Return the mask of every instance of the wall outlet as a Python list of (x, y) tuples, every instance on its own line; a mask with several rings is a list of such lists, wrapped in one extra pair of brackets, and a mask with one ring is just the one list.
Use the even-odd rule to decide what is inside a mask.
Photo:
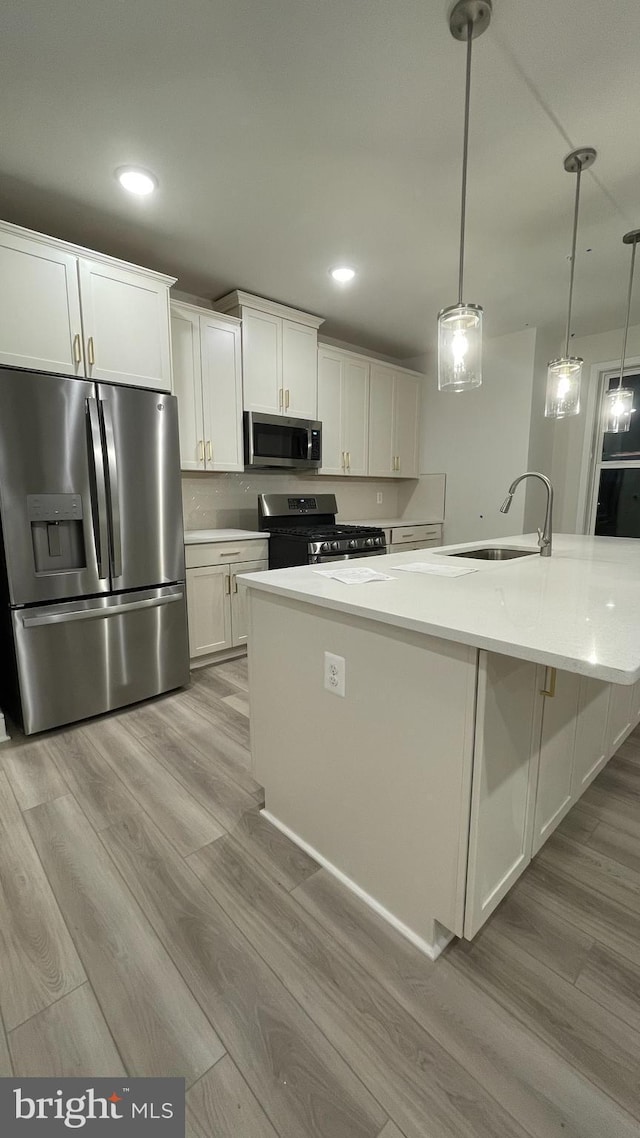
[(345, 697), (346, 662), (344, 657), (325, 652), (324, 657), (324, 688), (330, 692), (341, 697)]
[(381, 492), (377, 492), (376, 497), (376, 501), (378, 505), (383, 503), (383, 493)]

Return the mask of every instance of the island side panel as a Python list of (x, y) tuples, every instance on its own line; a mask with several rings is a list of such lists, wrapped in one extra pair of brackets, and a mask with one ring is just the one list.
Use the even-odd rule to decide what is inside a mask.
[[(477, 667), (477, 649), (249, 589), (251, 626), (249, 646), (252, 756), (255, 776), (265, 789), (266, 810), (422, 939), (434, 943), (434, 920), (460, 936), (463, 928)], [(324, 690), (324, 652), (346, 658), (346, 694), (343, 698)]]

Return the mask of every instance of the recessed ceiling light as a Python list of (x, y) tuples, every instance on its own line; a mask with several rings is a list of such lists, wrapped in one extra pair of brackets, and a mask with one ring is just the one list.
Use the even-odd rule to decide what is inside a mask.
[(156, 177), (148, 171), (139, 168), (131, 167), (120, 167), (116, 172), (116, 176), (123, 188), (130, 192), (141, 196), (145, 196), (153, 192), (157, 187), (158, 183)]
[(354, 278), (356, 274), (354, 269), (348, 266), (338, 266), (331, 269), (330, 272), (331, 277), (336, 281), (342, 283), (350, 282)]

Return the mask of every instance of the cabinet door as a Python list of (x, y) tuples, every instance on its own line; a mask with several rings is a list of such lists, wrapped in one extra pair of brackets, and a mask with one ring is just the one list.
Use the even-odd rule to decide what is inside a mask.
[(609, 756), (607, 746), (607, 723), (611, 684), (583, 676), (580, 680), (579, 687), (578, 717), (575, 741), (575, 753), (573, 769), (572, 801), (576, 801), (606, 763)]
[(419, 390), (418, 380), (410, 376), (396, 375), (394, 381), (394, 453), (396, 457), (395, 470), (398, 477), (418, 477)]
[(317, 419), (317, 329), (285, 319), (282, 322), (282, 385), (284, 392), (284, 415), (312, 420)]
[(77, 258), (54, 247), (12, 234), (0, 234), (0, 364), (73, 376), (84, 376)]
[(541, 667), (538, 671), (540, 691), (552, 693), (544, 696), (534, 828), (533, 853), (537, 853), (572, 805), (573, 773), (580, 679), (577, 674)]
[(208, 566), (186, 570), (190, 658), (195, 658), (231, 647), (230, 573), (228, 566)]
[(345, 466), (342, 425), (343, 417), (342, 401), (343, 389), (342, 377), (343, 369), (343, 360), (337, 353), (328, 351), (321, 348), (318, 354), (318, 418), (322, 423), (322, 461), (321, 474), (342, 475), (346, 473)]
[(391, 369), (373, 363), (370, 374), (368, 475), (386, 477), (394, 474), (394, 430), (393, 419), (394, 375)]
[(180, 464), (182, 470), (201, 470), (205, 468), (204, 451), (203, 401), (202, 396), (199, 316), (188, 308), (171, 303), (171, 333), (173, 368), (173, 392), (178, 400), (178, 408), (180, 447)]
[(420, 550), (432, 548), (437, 548), (441, 546), (441, 541), (435, 537), (430, 539), (424, 539), (413, 542), (407, 542), (399, 544), (394, 544), (389, 548), (388, 552), (397, 553), (415, 550)]
[(537, 665), (482, 651), (479, 655), (479, 664), (467, 884), (464, 936), (469, 940), (475, 935), (526, 867), (531, 858), (533, 811), (535, 799), (537, 742), (539, 737), (541, 704), (536, 685)]
[(354, 475), (366, 475), (367, 471), (369, 425), (368, 416), (369, 394), (369, 365), (359, 361), (345, 359), (343, 363), (343, 392), (342, 396), (343, 448), (347, 455), (347, 473)]
[(635, 686), (612, 684), (611, 688), (607, 729), (607, 743), (608, 757), (614, 754), (626, 737), (635, 722)]
[(244, 409), (271, 414), (283, 413), (282, 356), (282, 320), (278, 317), (251, 309), (242, 308), (242, 348), (243, 370)]
[(171, 390), (171, 368), (168, 287), (165, 283), (143, 273), (82, 259), (80, 263), (80, 284), (88, 377), (93, 379), (163, 390)]
[(221, 471), (244, 471), (242, 424), (242, 382), (240, 326), (228, 323), (216, 316), (200, 316), (200, 333), (204, 422), (205, 458), (207, 469)]
[(239, 574), (247, 574), (260, 572), (268, 570), (268, 560), (260, 560), (251, 562), (231, 564), (231, 608), (232, 642), (233, 646), (238, 646), (247, 643), (248, 627), (246, 597), (246, 585), (236, 579)]

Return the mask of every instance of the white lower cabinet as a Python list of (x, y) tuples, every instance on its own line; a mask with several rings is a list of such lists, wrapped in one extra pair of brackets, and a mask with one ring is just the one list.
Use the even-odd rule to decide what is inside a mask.
[(640, 702), (640, 686), (620, 686), (482, 651), (479, 658), (474, 755), (464, 929), (464, 937), (472, 939), (574, 803), (605, 764), (637, 721), (636, 707)]
[(418, 525), (410, 527), (394, 527), (387, 531), (387, 553), (395, 553), (435, 548), (442, 546), (442, 526), (438, 524), (430, 524), (428, 525)]
[(225, 565), (214, 565), (186, 570), (190, 657), (193, 659), (211, 654), (231, 647), (230, 567)]
[[(187, 561), (191, 560), (193, 567), (187, 567), (186, 578), (190, 657), (194, 661), (246, 644), (248, 632), (246, 597), (246, 587), (237, 578), (243, 574), (268, 570), (268, 561), (266, 557), (253, 560), (231, 560), (237, 550), (225, 549), (226, 543), (219, 543), (187, 547)], [(262, 552), (266, 545), (266, 541), (229, 544), (261, 547), (255, 552)]]

